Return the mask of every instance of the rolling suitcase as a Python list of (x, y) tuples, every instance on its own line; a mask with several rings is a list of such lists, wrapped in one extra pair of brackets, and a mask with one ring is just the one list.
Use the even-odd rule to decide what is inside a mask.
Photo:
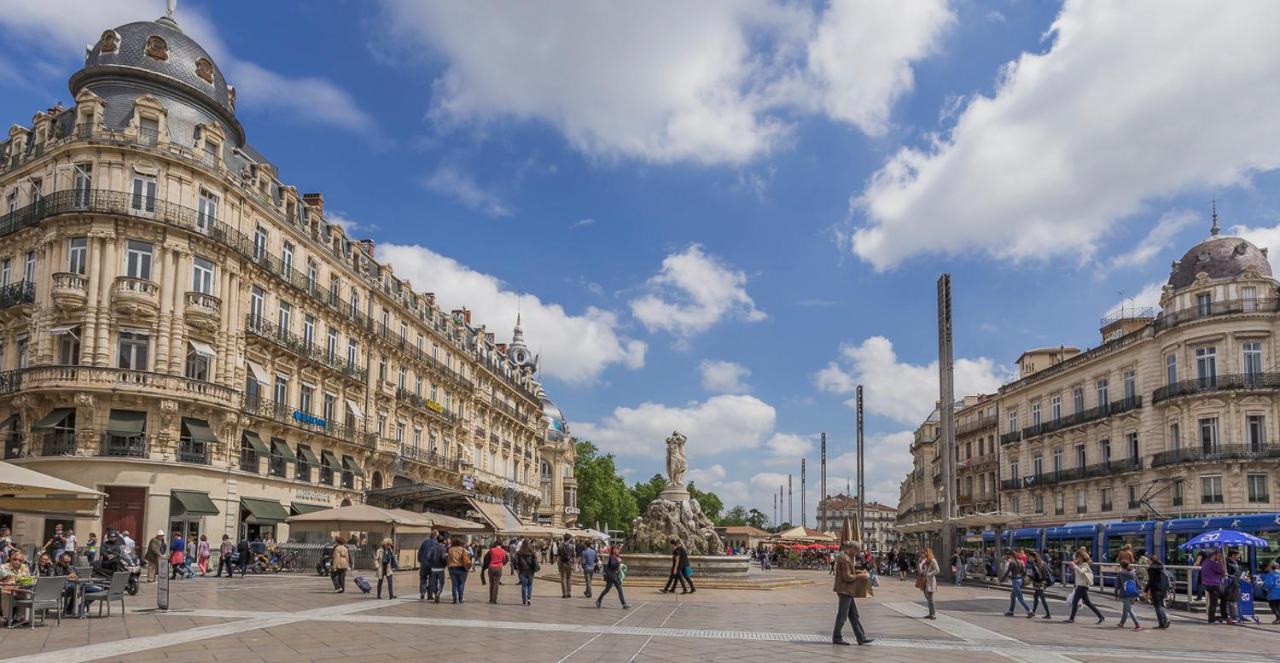
[(369, 581), (364, 576), (354, 576), (354, 583), (363, 593), (367, 594), (371, 592), (372, 587)]

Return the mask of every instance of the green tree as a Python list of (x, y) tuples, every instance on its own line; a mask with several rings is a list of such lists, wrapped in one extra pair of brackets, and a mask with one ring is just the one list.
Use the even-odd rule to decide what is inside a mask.
[(745, 507), (739, 505), (735, 505), (726, 512), (716, 523), (721, 526), (743, 526), (748, 524), (748, 513)]
[(747, 518), (747, 524), (752, 527), (763, 530), (768, 522), (768, 517), (757, 509), (753, 508), (749, 510)]
[(613, 454), (600, 454), (596, 446), (588, 441), (579, 441), (576, 446), (575, 475), (578, 484), (579, 522), (592, 527), (597, 523), (628, 532), (632, 522), (639, 513), (635, 499), (622, 477), (617, 474)]
[(692, 498), (698, 501), (701, 510), (712, 522), (717, 522), (720, 513), (724, 507), (723, 503), (715, 493), (699, 491), (691, 481), (687, 488)]
[(643, 513), (647, 511), (649, 504), (656, 499), (667, 484), (666, 479), (656, 473), (648, 482), (638, 482), (630, 489), (637, 506), (639, 513)]

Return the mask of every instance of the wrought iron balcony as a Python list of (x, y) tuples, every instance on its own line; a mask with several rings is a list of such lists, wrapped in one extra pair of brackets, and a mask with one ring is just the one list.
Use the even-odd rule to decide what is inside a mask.
[(1180, 381), (1158, 388), (1153, 394), (1152, 403), (1182, 396), (1223, 391), (1280, 390), (1280, 373), (1248, 373), (1224, 375)]
[(1199, 305), (1165, 313), (1156, 318), (1155, 326), (1157, 331), (1167, 329), (1191, 321), (1236, 314), (1268, 314), (1280, 310), (1280, 299), (1274, 298), (1263, 299), (1253, 298), (1216, 301), (1203, 306)]
[(456, 456), (450, 456), (445, 452), (434, 449), (428, 450), (423, 450), (417, 447), (401, 444), (399, 448), (401, 457), (408, 460), (425, 464), (455, 472), (461, 471), (461, 460)]
[(1128, 397), (1063, 417), (1022, 429), (1022, 439), (1030, 439), (1034, 437), (1114, 416), (1143, 407), (1143, 397), (1138, 396)]
[(959, 426), (956, 432), (957, 435), (964, 435), (979, 430), (996, 426), (998, 422), (996, 416), (989, 416), (987, 417), (982, 417), (978, 419)]
[(1280, 445), (1223, 445), (1206, 449), (1202, 447), (1188, 447), (1160, 452), (1154, 455), (1151, 465), (1156, 467), (1186, 462), (1205, 462), (1229, 460), (1254, 460), (1268, 458), (1280, 458)]
[(1022, 440), (1022, 430), (1017, 430), (1001, 434), (1000, 439), (1001, 445), (1015, 443)]
[(448, 425), (454, 425), (458, 420), (440, 404), (430, 399), (422, 397), (403, 388), (398, 388), (396, 392), (396, 398), (439, 420)]
[(280, 403), (267, 399), (246, 395), (241, 402), (242, 411), (253, 416), (267, 419), (299, 429), (313, 432), (371, 449), (375, 448), (377, 438), (376, 434), (363, 431), (360, 426), (349, 426), (333, 422), (317, 417), (301, 416), (297, 410), (284, 403)]
[(27, 281), (20, 281), (0, 287), (0, 309), (4, 309), (15, 306), (33, 304), (35, 299), (35, 284)]
[(176, 455), (179, 462), (196, 464), (209, 465), (211, 456), (209, 443), (188, 439), (180, 439), (179, 441)]
[(125, 437), (104, 433), (101, 438), (100, 456), (108, 457), (147, 458), (150, 446), (150, 439), (143, 436), (133, 436)]
[(337, 353), (330, 353), (314, 341), (309, 342), (305, 339), (279, 327), (265, 317), (248, 314), (246, 318), (246, 330), (256, 336), (269, 341), (281, 348), (320, 367), (333, 370), (345, 377), (364, 385), (367, 381), (367, 371), (357, 365), (351, 363)]
[(1113, 476), (1141, 470), (1143, 466), (1142, 458), (1124, 458), (1082, 467), (1066, 468), (1055, 471), (1042, 472), (1038, 474), (1033, 474), (1018, 478), (1002, 480), (1001, 487), (1005, 490), (1017, 490), (1023, 488), (1032, 488), (1104, 476)]
[(76, 445), (75, 432), (70, 430), (57, 430), (37, 435), (39, 442), (39, 453), (43, 456), (71, 456), (76, 454)]

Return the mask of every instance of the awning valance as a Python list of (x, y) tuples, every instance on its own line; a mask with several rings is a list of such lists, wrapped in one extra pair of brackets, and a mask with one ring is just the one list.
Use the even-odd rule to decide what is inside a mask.
[(292, 502), (290, 508), (294, 515), (301, 515), (329, 509), (330, 507), (326, 505), (322, 505), (297, 502)]
[(270, 379), (265, 369), (260, 365), (252, 361), (246, 361), (247, 365), (249, 369), (250, 373), (254, 380), (265, 385), (270, 383)]
[(313, 466), (319, 466), (320, 464), (319, 460), (309, 446), (305, 445), (298, 445), (298, 456), (306, 463)]
[(207, 421), (193, 418), (182, 418), (182, 425), (186, 430), (187, 433), (193, 441), (209, 443), (215, 443), (217, 440)]
[(330, 468), (335, 469), (340, 469), (341, 464), (337, 457), (332, 451), (324, 450), (321, 454), (323, 460), (326, 461)]
[(474, 499), (469, 499), (472, 506), (491, 527), (496, 534), (503, 535), (521, 535), (525, 529), (525, 525), (506, 505), (481, 501)]
[(297, 457), (284, 440), (280, 439), (272, 439), (272, 449), (280, 455), (286, 462), (297, 462)]
[(44, 431), (52, 429), (59, 426), (70, 416), (75, 413), (75, 408), (56, 408), (32, 425), (32, 431)]
[(189, 343), (192, 349), (195, 353), (211, 359), (216, 357), (216, 351), (208, 344), (195, 340), (189, 340)]
[(47, 331), (51, 335), (64, 335), (69, 334), (73, 336), (77, 336), (73, 332), (77, 326), (75, 325), (64, 325), (52, 327)]
[(183, 490), (172, 490), (171, 495), (171, 506), (170, 517), (189, 515), (193, 516), (218, 515), (220, 512), (206, 492)]
[(361, 410), (354, 400), (350, 399), (346, 399), (346, 403), (348, 408), (353, 416), (357, 418), (362, 418), (363, 415)]
[(252, 431), (244, 431), (243, 436), (244, 441), (260, 456), (269, 456), (270, 452), (268, 448), (257, 433)]
[(142, 434), (145, 429), (146, 417), (146, 412), (119, 410), (111, 410), (106, 428), (109, 433), (119, 436), (137, 436)]
[(345, 470), (351, 472), (357, 476), (364, 477), (365, 475), (363, 471), (351, 456), (345, 454), (342, 458), (342, 463)]
[(279, 502), (275, 500), (256, 498), (242, 497), (240, 501), (242, 508), (248, 510), (250, 513), (248, 522), (263, 524), (277, 524), (285, 522), (289, 514)]

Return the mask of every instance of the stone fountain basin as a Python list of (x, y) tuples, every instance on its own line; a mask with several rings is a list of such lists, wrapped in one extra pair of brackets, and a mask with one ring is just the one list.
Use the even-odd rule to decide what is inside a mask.
[[(751, 565), (750, 556), (713, 556), (689, 555), (689, 561), (694, 570), (695, 583), (699, 577), (717, 578), (746, 578)], [(627, 565), (627, 576), (649, 576), (666, 578), (670, 573), (672, 562), (672, 555), (665, 554), (623, 553), (622, 562)]]

